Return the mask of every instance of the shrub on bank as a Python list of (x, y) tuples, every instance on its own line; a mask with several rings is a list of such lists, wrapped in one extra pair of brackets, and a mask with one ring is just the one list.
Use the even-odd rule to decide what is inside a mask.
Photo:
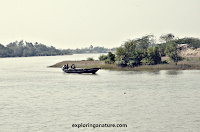
[(100, 55), (99, 58), (100, 61), (105, 60), (109, 57), (106, 55)]
[(91, 57), (90, 57), (86, 59), (88, 60), (86, 61), (93, 61), (95, 60)]

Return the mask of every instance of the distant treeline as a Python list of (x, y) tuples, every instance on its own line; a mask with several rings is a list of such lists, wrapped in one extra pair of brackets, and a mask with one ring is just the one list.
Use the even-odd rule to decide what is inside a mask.
[(86, 48), (78, 49), (80, 48), (74, 49), (56, 49), (55, 47), (51, 46), (50, 47), (40, 43), (35, 42), (34, 44), (30, 42), (28, 42), (21, 40), (21, 41), (17, 42), (19, 41), (12, 42), (5, 46), (1, 44), (0, 45), (0, 57), (20, 57), (37, 56), (47, 56), (64, 55), (74, 54), (85, 53), (106, 53), (109, 51), (116, 51), (116, 48), (108, 49), (109, 48), (99, 47), (94, 47), (91, 45), (90, 47)]
[[(147, 64), (154, 64), (154, 63), (150, 61), (152, 60), (150, 56), (147, 60), (144, 59), (147, 53), (145, 52), (149, 49), (150, 50), (155, 50), (155, 52), (159, 52), (160, 56), (166, 56), (167, 54), (166, 49), (170, 44), (174, 43), (174, 46), (177, 46), (179, 44), (186, 44), (193, 49), (200, 48), (200, 39), (198, 38), (189, 37), (181, 38), (176, 38), (173, 34), (169, 33), (170, 34), (164, 34), (160, 36), (160, 41), (163, 43), (157, 43), (154, 35), (147, 35), (140, 38), (138, 38), (126, 41), (125, 43), (121, 45), (121, 47), (109, 49), (107, 48), (97, 46), (97, 47), (90, 46), (85, 48), (69, 49), (56, 49), (55, 47), (51, 46), (50, 47), (40, 43), (35, 42), (34, 44), (30, 42), (27, 42), (22, 40), (18, 42), (19, 41), (12, 42), (5, 46), (1, 44), (0, 45), (0, 57), (18, 57), (39, 56), (44, 56), (65, 55), (72, 54), (93, 53), (105, 53), (112, 52), (110, 53), (116, 52), (117, 60), (119, 61), (126, 60), (126, 64), (130, 60), (126, 58), (129, 56), (133, 58), (133, 54), (137, 54), (140, 55), (144, 53), (143, 57), (136, 61), (138, 61), (136, 65), (146, 62), (148, 60)], [(157, 48), (152, 49), (155, 45)], [(118, 54), (120, 53), (125, 52), (121, 55)], [(143, 58), (143, 61), (139, 60)], [(149, 52), (151, 55), (150, 51)]]
[(80, 49), (78, 48), (74, 50), (71, 50), (71, 53), (79, 54), (84, 53), (102, 53), (115, 52), (116, 50), (116, 48), (110, 48), (112, 49), (96, 46), (98, 47), (93, 47), (91, 44), (90, 47), (82, 48)]

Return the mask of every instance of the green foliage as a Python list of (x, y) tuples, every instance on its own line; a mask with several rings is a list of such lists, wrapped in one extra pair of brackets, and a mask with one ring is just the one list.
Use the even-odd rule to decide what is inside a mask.
[(142, 64), (141, 60), (147, 56), (147, 52), (145, 51), (140, 50), (136, 50), (130, 58), (129, 57), (128, 66), (134, 67), (132, 66), (137, 66)]
[(160, 63), (164, 64), (168, 64), (168, 62), (169, 61), (165, 60)]
[(200, 39), (198, 38), (188, 37), (184, 37), (186, 38), (178, 39), (175, 41), (177, 44), (188, 44), (191, 48), (192, 46), (194, 50), (195, 49), (200, 48)]
[(118, 66), (122, 67), (126, 67), (127, 66), (127, 62), (126, 64), (125, 60), (117, 60), (119, 61), (115, 61), (115, 64)]
[(93, 61), (95, 60), (91, 57), (90, 57), (86, 59), (88, 60), (86, 61)]
[[(116, 55), (116, 61), (124, 60), (127, 63), (129, 63), (129, 65), (136, 66), (136, 65), (140, 65), (141, 62), (139, 62), (143, 59), (144, 55), (143, 57), (145, 51), (147, 51), (148, 47), (154, 44), (155, 44), (155, 39), (153, 35), (147, 35), (137, 39), (131, 40), (126, 41), (122, 47), (117, 48)], [(134, 60), (134, 62), (129, 62), (130, 60)]]
[(110, 52), (108, 52), (107, 59), (105, 61), (106, 64), (113, 64), (115, 61), (115, 54), (113, 54)]
[(178, 55), (178, 50), (177, 46), (175, 42), (171, 41), (170, 44), (171, 45), (167, 45), (165, 51), (166, 54), (169, 58), (170, 56), (171, 61), (172, 59), (176, 64), (177, 66), (177, 62), (183, 59)]
[(159, 53), (161, 57), (164, 56), (166, 56), (165, 51), (165, 50), (167, 43), (162, 43), (164, 44), (158, 44), (159, 49)]
[(163, 34), (165, 35), (161, 35), (160, 38), (161, 41), (165, 43), (159, 44), (159, 52), (161, 56), (165, 56), (166, 55), (165, 50), (168, 44), (169, 46), (172, 42), (176, 44), (187, 44), (188, 46), (193, 48), (194, 49), (200, 48), (200, 40), (199, 38), (187, 37), (178, 39), (177, 37), (176, 40), (173, 34)]
[(143, 37), (136, 40), (137, 42), (137, 48), (135, 49), (140, 50), (147, 51), (148, 47), (149, 47), (155, 44), (155, 39), (154, 35), (145, 35), (147, 36), (143, 36)]
[(127, 66), (132, 67), (134, 66), (136, 62), (133, 60), (129, 60), (129, 63), (128, 61)]
[(154, 63), (153, 59), (149, 58), (143, 58), (141, 61), (143, 65), (153, 65)]
[(164, 34), (160, 36), (160, 41), (162, 41), (166, 43), (170, 42), (171, 41), (174, 39), (174, 35), (171, 33), (167, 33), (169, 34)]
[(89, 48), (85, 48), (79, 49), (80, 48), (74, 49), (75, 50), (69, 49), (59, 50), (52, 46), (50, 46), (50, 47), (40, 43), (36, 42), (34, 44), (30, 42), (28, 42), (21, 40), (22, 41), (17, 41), (9, 43), (6, 47), (4, 45), (0, 44), (0, 57), (18, 57), (39, 56), (47, 56), (62, 55), (76, 53), (105, 53), (108, 51), (116, 51), (116, 48), (108, 49), (109, 48), (99, 47), (93, 47), (92, 44)]
[(189, 61), (189, 59), (190, 58), (186, 57), (186, 61)]
[(71, 53), (79, 54), (86, 53), (107, 53), (107, 51), (116, 51), (116, 48), (109, 49), (107, 48), (96, 46), (98, 47), (94, 47), (91, 45), (88, 47), (82, 48), (80, 49), (78, 48), (74, 50), (75, 49), (71, 49)]
[(57, 55), (70, 54), (70, 51), (68, 50), (59, 50), (52, 46), (51, 47), (47, 47), (47, 46), (43, 44), (39, 44), (36, 42), (33, 46), (33, 44), (29, 42), (25, 42), (22, 40), (19, 42), (17, 41), (9, 43), (6, 47), (0, 44), (0, 57), (17, 57), (38, 56), (48, 56)]
[(159, 53), (159, 49), (158, 46), (153, 47), (155, 48), (149, 47), (147, 51), (147, 56), (141, 60), (142, 64), (147, 65), (151, 65), (160, 64), (161, 62), (161, 58)]
[(126, 52), (124, 47), (119, 47), (118, 49), (117, 47), (116, 56), (115, 60), (117, 61), (121, 61), (120, 60), (124, 59)]
[(107, 57), (108, 55), (108, 59), (112, 60), (110, 61), (115, 61), (115, 54), (113, 54), (110, 52), (109, 51)]
[(149, 48), (148, 48), (147, 52), (147, 56), (148, 57), (144, 58), (149, 65), (154, 64), (154, 59), (153, 61), (154, 56), (154, 52), (152, 47), (151, 47)]
[(100, 55), (99, 58), (100, 61), (105, 60), (109, 57), (106, 55)]
[(171, 33), (167, 33), (169, 34), (164, 34), (160, 36), (159, 40), (164, 43), (160, 44), (158, 44), (159, 48), (159, 52), (160, 56), (166, 56), (166, 55), (165, 51), (166, 47), (170, 42), (175, 41), (175, 36)]
[(121, 47), (117, 48), (116, 55), (116, 59), (114, 60), (119, 61), (124, 60), (127, 64), (130, 59), (130, 57), (133, 56), (134, 52), (136, 48), (136, 41), (132, 40), (128, 40), (130, 41), (125, 42), (123, 47)]
[(122, 47), (117, 48), (116, 57), (115, 61), (116, 60), (115, 64), (119, 65), (117, 66), (123, 66), (121, 67), (127, 66), (132, 67), (137, 66), (142, 64), (147, 65), (152, 65), (161, 63), (161, 58), (159, 52), (159, 48), (160, 47), (156, 46), (153, 48), (151, 47), (147, 48), (151, 43), (149, 38), (153, 36), (145, 36), (139, 39), (134, 40), (130, 40), (126, 42), (125, 43)]
[(107, 64), (113, 64), (115, 62), (113, 62), (109, 59), (107, 59), (103, 61)]
[(154, 62), (154, 64), (160, 64), (161, 62), (161, 57), (159, 53), (159, 47), (157, 46), (156, 45), (153, 49), (153, 57), (152, 58)]

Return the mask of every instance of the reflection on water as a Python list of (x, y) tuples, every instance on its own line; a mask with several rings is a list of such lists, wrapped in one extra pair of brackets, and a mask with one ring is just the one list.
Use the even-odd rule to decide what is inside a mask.
[(155, 75), (159, 75), (160, 73), (160, 71), (156, 70), (158, 71), (152, 70), (151, 71), (149, 70), (147, 71), (117, 71), (117, 75), (118, 74), (122, 75), (120, 74), (124, 75), (128, 75), (139, 74), (147, 74), (152, 75), (150, 74)]
[[(87, 55), (73, 55), (71, 56), (37, 57), (17, 58), (8, 58), (0, 59), (0, 113), (0, 132), (20, 132), (35, 131), (39, 132), (50, 131), (54, 132), (75, 131), (127, 131), (131, 132), (136, 131), (150, 131), (154, 132), (161, 131), (175, 131), (173, 132), (192, 131), (196, 132), (200, 130), (200, 104), (200, 83), (199, 79), (200, 73), (198, 70), (194, 70), (174, 71), (170, 70), (152, 71), (120, 71), (100, 70), (95, 74), (68, 74), (57, 68), (45, 68), (48, 66), (64, 60), (87, 58)], [(128, 128), (74, 128), (70, 127), (75, 123), (93, 123), (91, 124), (104, 123), (118, 124), (120, 123), (127, 124)], [(89, 54), (88, 57), (94, 56), (99, 57), (95, 54), (93, 55)]]
[(155, 70), (151, 71), (147, 71), (148, 75), (149, 74), (159, 75), (160, 73), (160, 71), (156, 71)]
[(167, 70), (166, 74), (171, 75), (175, 75), (182, 74), (182, 71), (180, 70)]

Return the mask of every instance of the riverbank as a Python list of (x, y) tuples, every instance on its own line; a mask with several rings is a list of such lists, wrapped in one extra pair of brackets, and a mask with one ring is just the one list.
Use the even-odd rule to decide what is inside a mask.
[[(200, 70), (200, 60), (196, 57), (191, 57), (187, 60), (179, 61), (177, 65), (173, 64), (175, 63), (166, 64), (148, 65), (143, 65), (135, 67), (127, 67), (121, 68), (123, 67), (118, 67), (114, 64), (105, 64), (104, 61), (63, 61), (48, 67), (57, 68), (62, 68), (63, 65), (68, 64), (70, 67), (73, 63), (78, 68), (86, 68), (101, 67), (101, 69), (112, 70), (124, 70), (128, 71), (135, 70), (186, 70), (195, 69)], [(161, 58), (164, 60), (167, 58)]]

